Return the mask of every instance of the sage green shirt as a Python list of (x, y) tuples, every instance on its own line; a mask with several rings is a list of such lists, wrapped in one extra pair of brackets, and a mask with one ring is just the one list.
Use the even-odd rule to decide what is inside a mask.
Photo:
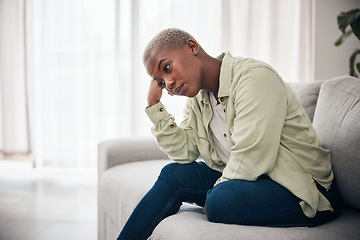
[(222, 172), (222, 176), (215, 184), (225, 181), (235, 179), (254, 181), (262, 174), (266, 174), (272, 179), (286, 188), (303, 201), (299, 203), (307, 217), (314, 217), (317, 211), (333, 210), (330, 203), (317, 189), (315, 181), (328, 190), (333, 180), (333, 175), (330, 152), (320, 146), (319, 140), (305, 111), (301, 106), (297, 97), (291, 89), (281, 78), (273, 68), (263, 62), (247, 58), (234, 58), (227, 52), (218, 57), (222, 60), (218, 98), (225, 107), (227, 128), (226, 133), (227, 141), (231, 150), (229, 161), (226, 165), (220, 160), (215, 151), (209, 124), (213, 115), (208, 91), (202, 89), (195, 97), (188, 100), (185, 109), (185, 117), (180, 126), (175, 123), (174, 119), (166, 110), (161, 102), (147, 109), (146, 112), (153, 123), (152, 133), (156, 138), (159, 146), (170, 158), (179, 163), (190, 163), (201, 157), (210, 168)]

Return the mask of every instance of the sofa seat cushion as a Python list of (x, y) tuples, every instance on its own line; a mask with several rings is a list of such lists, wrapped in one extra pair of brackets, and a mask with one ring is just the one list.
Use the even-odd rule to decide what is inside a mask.
[[(163, 220), (155, 229), (150, 239), (155, 240), (192, 240), (203, 239), (212, 240), (225, 239), (229, 240), (242, 239), (324, 239), (357, 239), (360, 234), (360, 212), (354, 209), (352, 210), (346, 209), (341, 217), (332, 222), (319, 227), (306, 229), (300, 228), (278, 228), (232, 225), (212, 223), (207, 220), (200, 207), (190, 204), (184, 204), (178, 213)], [(163, 166), (170, 162), (169, 160), (152, 160), (146, 161), (122, 164), (105, 171), (99, 182), (99, 207), (103, 208), (106, 216), (106, 229), (112, 229), (115, 227), (120, 231), (133, 210), (139, 201), (152, 186), (156, 180)], [(112, 235), (110, 239), (116, 239), (118, 232), (108, 233)]]
[(345, 209), (341, 217), (331, 222), (315, 228), (284, 228), (266, 227), (248, 226), (212, 223), (207, 220), (205, 215), (198, 211), (199, 208), (186, 206), (181, 212), (163, 220), (154, 230), (150, 240), (196, 240), (200, 239), (215, 240), (224, 239), (228, 240), (249, 239), (255, 240), (272, 239), (276, 240), (287, 239), (297, 240), (310, 239), (324, 240), (341, 239), (354, 240), (359, 239), (360, 233), (360, 212), (354, 209)]
[(319, 137), (322, 146), (330, 150), (332, 154), (332, 162), (337, 183), (343, 199), (347, 204), (360, 209), (360, 118), (360, 79), (346, 76), (342, 76), (325, 82), (321, 88), (314, 116), (313, 125)]

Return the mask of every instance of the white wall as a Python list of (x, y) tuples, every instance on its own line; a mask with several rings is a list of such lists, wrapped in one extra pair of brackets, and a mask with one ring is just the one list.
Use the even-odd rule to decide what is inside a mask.
[[(360, 42), (354, 35), (346, 39), (346, 41), (339, 47), (334, 46), (334, 43), (339, 37), (342, 34), (337, 25), (337, 15), (341, 12), (345, 12), (355, 8), (360, 8), (360, 0), (315, 0), (314, 4), (315, 10), (315, 15), (314, 19), (315, 23), (314, 42), (314, 79), (319, 80), (332, 78), (341, 75), (349, 75), (349, 58), (355, 49), (360, 49)], [(357, 57), (358, 61), (360, 60), (360, 56)]]

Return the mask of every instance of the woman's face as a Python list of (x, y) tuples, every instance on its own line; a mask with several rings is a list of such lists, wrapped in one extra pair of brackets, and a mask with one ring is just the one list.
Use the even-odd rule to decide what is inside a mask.
[(152, 51), (148, 59), (145, 64), (148, 73), (159, 86), (166, 89), (171, 95), (180, 95), (190, 97), (196, 96), (202, 86), (201, 71), (201, 65), (197, 56), (198, 48), (194, 50), (195, 49), (187, 44), (179, 47), (158, 47)]

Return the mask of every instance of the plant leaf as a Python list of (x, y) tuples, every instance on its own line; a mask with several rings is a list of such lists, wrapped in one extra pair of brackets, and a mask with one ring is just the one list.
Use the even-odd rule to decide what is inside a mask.
[(341, 35), (338, 40), (333, 44), (336, 46), (340, 46), (348, 36), (350, 36), (353, 31), (352, 30), (348, 30), (348, 31)]
[(358, 53), (359, 55), (360, 51), (360, 50), (356, 50), (350, 57), (349, 61), (350, 69), (350, 73), (349, 71), (350, 76), (358, 77), (357, 73), (356, 75), (355, 66), (355, 60)]
[(350, 25), (353, 32), (356, 37), (360, 40), (360, 13), (356, 18), (355, 17), (353, 21)]
[(337, 20), (338, 24), (338, 28), (344, 33), (345, 33), (346, 27), (352, 23), (357, 19), (359, 18), (360, 13), (360, 9), (354, 9), (347, 12), (340, 12), (342, 13), (338, 15)]

